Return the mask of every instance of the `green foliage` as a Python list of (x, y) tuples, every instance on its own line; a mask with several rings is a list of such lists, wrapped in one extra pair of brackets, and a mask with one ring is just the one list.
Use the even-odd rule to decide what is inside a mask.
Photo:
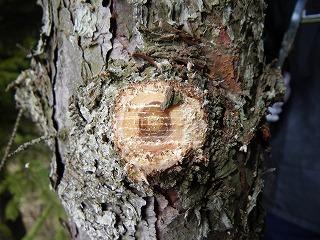
[[(59, 218), (66, 219), (65, 213), (55, 193), (50, 189), (49, 174), (49, 152), (47, 148), (43, 145), (39, 146), (34, 146), (27, 150), (7, 160), (6, 164), (0, 173), (0, 239), (12, 239), (16, 230), (7, 225), (8, 221), (15, 221), (18, 217), (22, 216), (27, 232), (23, 239), (49, 239), (64, 240), (70, 238), (69, 234), (65, 228), (60, 223)], [(28, 68), (30, 60), (25, 57), (36, 47), (41, 21), (41, 17), (42, 13), (39, 6), (36, 6), (36, 0), (31, 1), (19, 0), (0, 0), (0, 7), (0, 106), (1, 113), (0, 124), (0, 159), (2, 158), (5, 148), (10, 136), (17, 113), (15, 106), (13, 90), (5, 92), (7, 85), (16, 79), (20, 72)], [(20, 125), (18, 132), (11, 150), (13, 150), (20, 145), (39, 136), (33, 123), (23, 119)], [(27, 223), (26, 219), (33, 219)]]
[(11, 231), (9, 227), (4, 224), (0, 222), (0, 234), (1, 234), (0, 236), (5, 237), (9, 237), (11, 235)]
[[(40, 213), (38, 217), (34, 222), (32, 226), (27, 233), (24, 239), (43, 239), (44, 232), (50, 232), (50, 236), (55, 236), (54, 239), (60, 240), (69, 238), (67, 231), (62, 226), (59, 221), (59, 218), (65, 219), (66, 217), (65, 213), (55, 193), (49, 189), (50, 184), (48, 176), (49, 172), (49, 154), (48, 149), (41, 145), (37, 146), (34, 146), (30, 149), (17, 155), (15, 159), (8, 160), (5, 173), (4, 178), (0, 183), (0, 195), (5, 192), (9, 192), (12, 197), (10, 201), (7, 204), (5, 210), (5, 217), (9, 220), (16, 220), (26, 206), (32, 210), (32, 208), (36, 208), (34, 212), (39, 212), (40, 207)], [(25, 131), (17, 135), (15, 145), (17, 146), (35, 137), (35, 132), (31, 132)], [(28, 129), (30, 123), (24, 122), (24, 126)], [(33, 206), (33, 201), (35, 201), (37, 205)], [(0, 226), (0, 236), (1, 234), (1, 224)]]

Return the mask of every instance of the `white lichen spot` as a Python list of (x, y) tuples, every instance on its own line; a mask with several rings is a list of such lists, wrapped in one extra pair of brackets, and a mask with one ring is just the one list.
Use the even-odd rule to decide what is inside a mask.
[(247, 152), (247, 145), (244, 145), (240, 147), (239, 151), (241, 151), (245, 153)]
[(128, 3), (131, 4), (137, 4), (142, 5), (147, 3), (147, 0), (128, 0)]
[(209, 104), (211, 102), (205, 99), (203, 102), (202, 106), (204, 107), (204, 106)]
[(28, 161), (24, 166), (26, 170), (27, 169), (28, 169), (30, 164)]
[(187, 70), (190, 71), (191, 71), (194, 66), (195, 65), (191, 62), (188, 62), (187, 65)]
[(218, 5), (220, 4), (220, 0), (205, 0), (204, 3), (209, 6), (213, 6)]
[(74, 31), (78, 33), (79, 35), (80, 36), (89, 38), (94, 36), (93, 35), (96, 30), (97, 18), (95, 14), (94, 10), (92, 6), (88, 4), (84, 4), (81, 8), (77, 9), (75, 13), (75, 20)]
[(225, 26), (229, 23), (230, 19), (230, 18), (232, 11), (231, 7), (226, 7), (223, 12), (223, 25), (225, 25)]

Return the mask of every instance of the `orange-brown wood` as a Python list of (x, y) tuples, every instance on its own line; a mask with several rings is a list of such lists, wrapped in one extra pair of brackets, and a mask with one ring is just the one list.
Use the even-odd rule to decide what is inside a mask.
[(179, 93), (183, 100), (178, 104), (170, 107), (163, 111), (160, 106), (165, 99), (167, 89), (171, 86), (168, 82), (162, 81), (160, 82), (148, 82), (136, 84), (123, 90), (119, 96), (115, 108), (113, 131), (113, 140), (123, 158), (127, 163), (128, 168), (135, 170), (144, 176), (170, 168), (180, 162), (190, 149), (197, 149), (201, 147), (205, 140), (207, 127), (206, 120), (206, 115), (202, 105), (201, 97), (196, 96), (196, 89), (192, 90), (191, 86), (184, 88), (177, 84), (174, 85), (174, 91)]

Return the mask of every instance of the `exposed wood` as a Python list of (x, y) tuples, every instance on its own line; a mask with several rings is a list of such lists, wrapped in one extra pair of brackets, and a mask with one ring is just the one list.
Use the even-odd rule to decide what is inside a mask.
[[(154, 81), (156, 82), (142, 82), (125, 89), (119, 96), (119, 100), (115, 107), (115, 113), (113, 127), (113, 140), (118, 148), (129, 169), (128, 174), (137, 180), (143, 180), (147, 182), (147, 175), (154, 174), (158, 174), (163, 171), (181, 163), (184, 158), (192, 151), (199, 151), (205, 141), (207, 128), (206, 119), (206, 114), (202, 107), (202, 99), (201, 93), (196, 94), (197, 90), (190, 86), (183, 88), (178, 85), (174, 87), (165, 82)], [(180, 103), (170, 107), (165, 110), (161, 110), (161, 104), (167, 101), (166, 97), (172, 98), (170, 102), (174, 101), (174, 90), (180, 93)], [(168, 89), (172, 91), (169, 94)]]

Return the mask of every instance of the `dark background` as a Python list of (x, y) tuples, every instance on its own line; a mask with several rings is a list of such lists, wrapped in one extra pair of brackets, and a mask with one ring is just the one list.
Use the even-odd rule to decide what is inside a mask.
[[(48, 176), (49, 172), (50, 154), (47, 147), (44, 144), (32, 146), (26, 150), (6, 160), (4, 167), (0, 171), (0, 240), (23, 239), (68, 239), (69, 235), (61, 223), (65, 217), (64, 212), (54, 192), (50, 190)], [(15, 89), (6, 92), (7, 85), (14, 81), (21, 72), (29, 67), (30, 61), (26, 56), (31, 55), (32, 51), (36, 48), (41, 28), (42, 12), (41, 7), (36, 4), (36, 0), (0, 0), (0, 112), (0, 162), (3, 157), (5, 149), (9, 140), (17, 116), (18, 110), (15, 105), (14, 96)], [(40, 136), (34, 124), (23, 116), (10, 152), (14, 150), (20, 145)]]

